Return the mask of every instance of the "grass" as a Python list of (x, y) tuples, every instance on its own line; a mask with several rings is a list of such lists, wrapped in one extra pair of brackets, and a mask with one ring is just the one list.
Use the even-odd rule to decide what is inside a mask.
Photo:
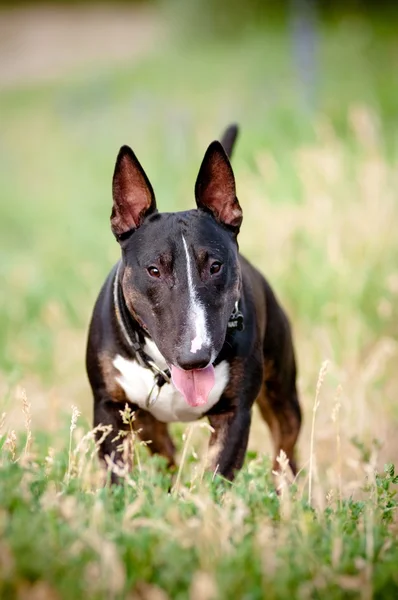
[[(171, 477), (161, 459), (148, 460), (146, 450), (133, 438), (134, 470), (125, 478), (125, 485), (117, 488), (102, 487), (91, 432), (83, 434), (75, 408), (71, 420), (69, 453), (65, 429), (60, 452), (47, 447), (48, 440), (38, 436), (32, 451), (9, 435), (2, 438), (0, 502), (1, 506), (0, 591), (3, 598), (77, 598), (231, 598), (395, 598), (398, 587), (396, 564), (398, 557), (397, 526), (395, 516), (398, 504), (394, 488), (398, 482), (392, 463), (381, 473), (375, 473), (375, 456), (372, 452), (361, 461), (362, 480), (357, 482), (360, 498), (342, 497), (333, 488), (310, 505), (302, 479), (292, 486), (287, 485), (286, 457), (280, 456), (279, 497), (270, 476), (270, 461), (266, 456), (253, 454), (233, 485), (210, 477), (195, 450), (195, 435), (186, 436), (183, 451), (186, 458), (180, 466), (180, 483), (172, 488)], [(195, 424), (189, 427), (193, 435), (199, 426)]]
[[(398, 323), (397, 153), (398, 129), (395, 117), (398, 84), (392, 75), (397, 69), (398, 48), (393, 24), (356, 17), (323, 26), (319, 33), (317, 109), (310, 114), (305, 107), (291, 57), (291, 45), (286, 30), (271, 28), (233, 42), (169, 43), (138, 64), (107, 70), (99, 66), (60, 76), (56, 82), (5, 90), (0, 94), (1, 130), (0, 159), (0, 278), (0, 391), (6, 415), (0, 431), (0, 596), (7, 598), (221, 598), (396, 598), (398, 589), (396, 566), (398, 558), (395, 461), (397, 456), (398, 384), (396, 372)], [(101, 487), (90, 435), (91, 401), (83, 367), (85, 336), (90, 312), (101, 283), (119, 253), (109, 229), (111, 175), (118, 146), (131, 143), (150, 177), (162, 210), (179, 210), (193, 205), (193, 183), (206, 146), (230, 120), (241, 122), (242, 130), (234, 161), (239, 196), (245, 214), (240, 248), (267, 275), (289, 313), (294, 329), (300, 372), (299, 385), (305, 420), (299, 448), (302, 470), (295, 484), (276, 495), (270, 472), (270, 444), (258, 419), (254, 420), (247, 463), (232, 487), (204, 473), (207, 428), (174, 426), (182, 462), (177, 488), (160, 460), (148, 458), (146, 449), (134, 442), (135, 469), (122, 488)], [(81, 411), (73, 427), (68, 422), (72, 403)]]

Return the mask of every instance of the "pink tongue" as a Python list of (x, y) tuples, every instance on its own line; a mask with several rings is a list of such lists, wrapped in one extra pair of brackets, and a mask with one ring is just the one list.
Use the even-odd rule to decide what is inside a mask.
[(215, 378), (214, 367), (211, 365), (203, 369), (197, 369), (186, 371), (174, 366), (171, 367), (172, 380), (177, 390), (181, 392), (189, 405), (194, 407), (206, 404), (209, 395), (215, 383)]

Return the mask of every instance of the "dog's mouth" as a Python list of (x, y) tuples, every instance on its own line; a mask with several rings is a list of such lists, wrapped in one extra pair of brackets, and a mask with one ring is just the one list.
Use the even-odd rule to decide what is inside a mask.
[(185, 370), (182, 369), (173, 365), (171, 369), (172, 382), (177, 389), (184, 397), (186, 401), (190, 406), (194, 407), (203, 405), (207, 403), (209, 395), (215, 384), (215, 371), (213, 365), (209, 365), (205, 368), (201, 369)]

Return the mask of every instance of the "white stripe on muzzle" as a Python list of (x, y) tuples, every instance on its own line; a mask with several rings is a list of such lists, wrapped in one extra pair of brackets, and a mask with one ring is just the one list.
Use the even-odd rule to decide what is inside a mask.
[(182, 236), (187, 262), (187, 274), (190, 303), (190, 320), (193, 326), (195, 332), (195, 336), (191, 341), (191, 345), (190, 352), (194, 354), (201, 349), (204, 344), (210, 344), (210, 339), (206, 324), (206, 317), (204, 308), (197, 295), (194, 287), (192, 273), (191, 260), (186, 242), (184, 236)]

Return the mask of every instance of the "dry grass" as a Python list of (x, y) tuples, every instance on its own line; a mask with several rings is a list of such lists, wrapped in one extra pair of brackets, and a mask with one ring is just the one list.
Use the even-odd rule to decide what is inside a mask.
[[(180, 467), (171, 496), (164, 488), (171, 484), (169, 478), (158, 477), (163, 468), (140, 458), (140, 447), (134, 433), (128, 448), (133, 468), (130, 473), (111, 463), (107, 466), (125, 479), (119, 490), (102, 489), (104, 478), (97, 461), (94, 431), (86, 433), (79, 426), (79, 411), (72, 406), (69, 453), (65, 463), (60, 454), (49, 448), (45, 460), (36, 440), (31, 451), (17, 447), (15, 432), (9, 432), (0, 453), (1, 478), (18, 479), (18, 492), (5, 485), (0, 497), (5, 508), (1, 514), (4, 537), (0, 545), (0, 591), (11, 598), (37, 597), (42, 599), (71, 598), (81, 594), (91, 598), (172, 598), (179, 594), (192, 598), (228, 598), (232, 592), (239, 597), (260, 598), (266, 593), (275, 598), (297, 597), (312, 598), (320, 593), (329, 598), (345, 598), (348, 593), (354, 598), (388, 597), (396, 592), (398, 582), (390, 569), (398, 553), (398, 547), (394, 541), (396, 502), (391, 484), (398, 482), (391, 465), (383, 476), (377, 474), (375, 452), (358, 462), (358, 480), (352, 489), (363, 499), (358, 502), (341, 498), (337, 472), (332, 468), (322, 481), (314, 477), (314, 494), (307, 499), (305, 479), (300, 474), (295, 485), (288, 484), (288, 460), (282, 451), (278, 459), (277, 496), (263, 470), (268, 468), (262, 457), (253, 458), (232, 487), (224, 486), (207, 478), (205, 461), (199, 459), (194, 448), (195, 432), (202, 427), (200, 423), (190, 425), (183, 439)], [(7, 515), (12, 497), (18, 498), (19, 508), (7, 526)], [(43, 543), (48, 544), (62, 561), (61, 565), (43, 550)], [(27, 521), (39, 523), (40, 538), (33, 537)], [(316, 398), (326, 369), (324, 363), (319, 377)], [(149, 539), (152, 556), (143, 559)], [(127, 408), (123, 414), (130, 422), (134, 417)], [(78, 570), (79, 577), (69, 577), (69, 569)], [(25, 529), (20, 539), (19, 520)], [(30, 565), (23, 565), (26, 551)], [(0, 445), (6, 435), (0, 430)], [(28, 429), (28, 438), (32, 440), (32, 431)], [(107, 430), (103, 435), (115, 435)]]

